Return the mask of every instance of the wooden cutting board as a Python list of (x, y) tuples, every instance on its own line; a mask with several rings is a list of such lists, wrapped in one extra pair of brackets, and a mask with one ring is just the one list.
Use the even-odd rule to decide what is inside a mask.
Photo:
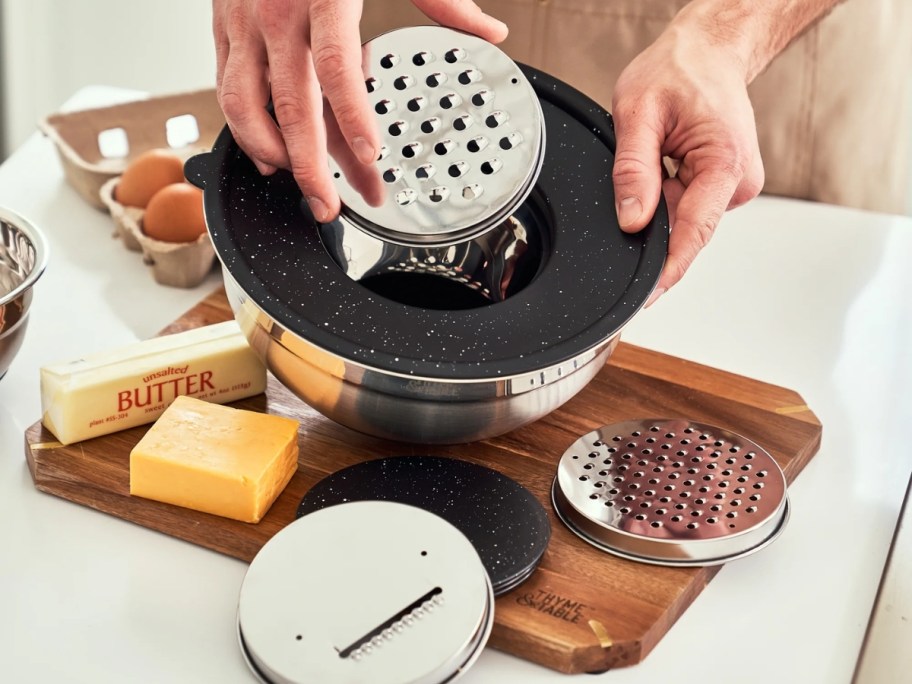
[[(551, 516), (553, 536), (539, 569), (521, 586), (497, 599), (491, 646), (565, 673), (594, 672), (641, 662), (716, 573), (718, 568), (663, 568), (615, 558), (588, 545), (568, 531), (553, 513), (548, 492), (561, 455), (578, 437), (603, 425), (635, 418), (684, 418), (726, 428), (764, 445), (781, 466), (791, 482), (819, 449), (822, 425), (796, 392), (622, 343), (602, 371), (579, 395), (545, 418), (501, 437), (466, 445), (425, 448), (380, 440), (343, 428), (309, 408), (271, 377), (267, 393), (233, 405), (292, 417), (300, 421), (300, 469), (261, 523), (253, 525), (129, 496), (129, 452), (149, 426), (137, 428), (62, 447), (38, 422), (25, 432), (26, 456), (37, 489), (249, 562), (272, 535), (294, 519), (296, 509), (305, 492), (321, 478), (342, 467), (381, 456), (432, 453), (460, 458), (491, 467), (520, 482), (537, 496)], [(162, 332), (175, 332), (230, 319), (232, 315), (221, 287)]]

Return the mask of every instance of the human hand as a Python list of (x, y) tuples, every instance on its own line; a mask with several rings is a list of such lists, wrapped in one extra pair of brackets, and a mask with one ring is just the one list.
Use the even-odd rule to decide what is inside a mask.
[[(213, 0), (213, 25), (217, 62), (217, 93), (226, 121), (235, 139), (263, 175), (282, 167), (292, 172), (317, 221), (326, 222), (336, 217), (341, 203), (328, 172), (328, 147), (348, 178), (373, 203), (380, 201), (375, 164), (381, 140), (365, 90), (359, 25), (363, 0)], [(501, 42), (507, 35), (507, 26), (483, 12), (472, 0), (412, 0), (432, 21), (469, 32), (492, 42)], [(276, 120), (264, 109), (271, 97)]]
[[(698, 32), (672, 24), (654, 43), (631, 62), (618, 78), (612, 105), (617, 141), (613, 176), (619, 224), (625, 232), (638, 232), (651, 220), (663, 189), (672, 226), (666, 263), (647, 306), (680, 280), (701, 249), (709, 242), (724, 212), (754, 198), (762, 189), (764, 177), (752, 107), (747, 94), (747, 73), (744, 64), (722, 46)], [(677, 162), (676, 175), (663, 181), (663, 155)]]

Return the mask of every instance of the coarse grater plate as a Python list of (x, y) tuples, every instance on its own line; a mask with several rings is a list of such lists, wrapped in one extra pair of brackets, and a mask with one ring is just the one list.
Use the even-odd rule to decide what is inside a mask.
[(393, 30), (364, 44), (366, 86), (383, 140), (377, 168), (383, 181), (385, 200), (379, 207), (370, 206), (345, 178), (342, 169), (333, 161), (330, 165), (346, 216), (363, 229), (386, 240), (402, 244), (444, 244), (470, 239), (499, 224), (527, 197), (542, 165), (544, 146), (544, 119), (537, 95), (519, 66), (497, 47), (477, 37), (439, 26), (421, 26)]
[(558, 516), (575, 534), (604, 551), (635, 561), (670, 566), (702, 566), (719, 564), (753, 553), (773, 541), (787, 524), (789, 509), (784, 474), (770, 454), (753, 441), (721, 428), (684, 420), (653, 419), (628, 421), (603, 427), (579, 438), (562, 456), (552, 488), (552, 502)]

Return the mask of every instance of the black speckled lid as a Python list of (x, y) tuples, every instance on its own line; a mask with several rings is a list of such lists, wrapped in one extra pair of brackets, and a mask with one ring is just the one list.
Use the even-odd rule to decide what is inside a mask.
[(553, 227), (552, 250), (534, 281), (504, 302), (466, 310), (442, 310), (413, 307), (381, 297), (345, 275), (325, 249), (292, 175), (284, 171), (263, 178), (235, 142), (226, 127), (211, 152), (189, 159), (185, 169), (188, 179), (205, 189), (204, 202), (209, 233), (223, 267), (255, 303), (285, 329), (342, 358), (379, 370), (436, 379), (482, 379), (513, 376), (553, 366), (575, 357), (610, 338), (643, 306), (658, 280), (667, 250), (669, 227), (664, 200), (646, 230), (630, 236), (619, 229), (615, 213), (612, 174), (615, 139), (611, 117), (603, 108), (566, 84), (532, 68), (522, 66), (541, 101), (548, 137), (543, 164), (533, 195), (542, 198)]
[(551, 529), (545, 509), (526, 488), (499, 472), (464, 460), (433, 456), (399, 456), (367, 461), (342, 469), (318, 482), (304, 497), (297, 511), (297, 517), (334, 505), (353, 501), (372, 500), (392, 501), (418, 507), (438, 515), (460, 530), (474, 545), (490, 577), (496, 596), (509, 591), (530, 576), (540, 561), (550, 539)]

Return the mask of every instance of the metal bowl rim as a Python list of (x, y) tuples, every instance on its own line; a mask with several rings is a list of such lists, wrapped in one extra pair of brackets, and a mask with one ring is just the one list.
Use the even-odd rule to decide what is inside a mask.
[(33, 223), (17, 213), (5, 208), (0, 208), (0, 221), (11, 224), (19, 231), (26, 236), (35, 252), (35, 263), (23, 281), (7, 293), (0, 296), (0, 307), (16, 299), (24, 292), (32, 288), (42, 274), (47, 265), (49, 249), (46, 239), (41, 231)]

